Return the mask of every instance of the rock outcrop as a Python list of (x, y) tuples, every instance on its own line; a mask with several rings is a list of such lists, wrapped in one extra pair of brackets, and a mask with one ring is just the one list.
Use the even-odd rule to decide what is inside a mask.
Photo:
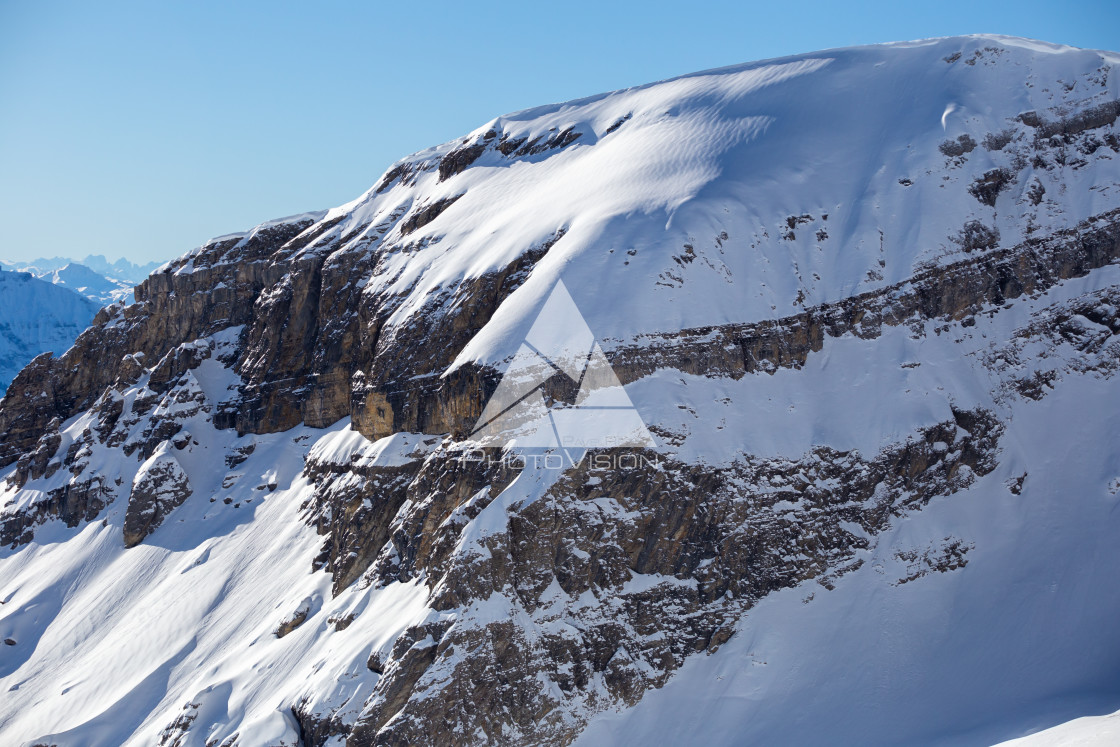
[(129, 494), (124, 523), (124, 542), (126, 547), (132, 547), (140, 543), (159, 526), (167, 515), (191, 496), (192, 492), (189, 479), (171, 450), (169, 442), (165, 442), (140, 468), (135, 477)]

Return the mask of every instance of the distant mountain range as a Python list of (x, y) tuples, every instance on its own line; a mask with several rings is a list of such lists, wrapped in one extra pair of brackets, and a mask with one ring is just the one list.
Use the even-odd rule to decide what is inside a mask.
[(68, 265), (81, 265), (103, 277), (124, 282), (131, 286), (137, 284), (163, 263), (151, 262), (144, 264), (137, 264), (122, 258), (110, 263), (104, 255), (88, 255), (80, 260), (62, 257), (41, 258), (25, 262), (15, 262), (0, 260), (11, 269), (17, 269), (27, 271), (39, 277), (47, 273), (62, 269)]
[(43, 258), (23, 263), (0, 260), (0, 273), (0, 395), (4, 394), (14, 375), (42, 352), (63, 353), (89, 324), (100, 307), (132, 298), (132, 288), (159, 265), (155, 262), (138, 265), (123, 258), (111, 263), (102, 255), (89, 255), (80, 262), (63, 257)]
[(0, 268), (27, 273), (51, 283), (68, 288), (102, 305), (106, 305), (131, 298), (132, 288), (150, 274), (161, 263), (155, 262), (139, 265), (122, 258), (111, 263), (102, 255), (89, 255), (80, 261), (63, 257), (41, 258), (25, 262), (13, 262), (0, 259)]

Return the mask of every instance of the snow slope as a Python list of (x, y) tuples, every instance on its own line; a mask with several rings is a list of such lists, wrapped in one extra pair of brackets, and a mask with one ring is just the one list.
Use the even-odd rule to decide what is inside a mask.
[[(1010, 131), (1019, 143), (1034, 134), (1014, 117), (1021, 112), (1059, 108), (1073, 101), (1117, 99), (1120, 81), (1099, 71), (1116, 62), (1115, 56), (1022, 40), (980, 37), (837, 50), (719, 70), (499, 117), (460, 140), (416, 154), (395, 166), (413, 170), (406, 183), (393, 178), (323, 217), (341, 221), (315, 244), (320, 247), (344, 236), (341, 249), (400, 240), (416, 247), (387, 259), (366, 285), (367, 295), (406, 294), (390, 325), (404, 327), (435, 292), (507, 266), (524, 250), (564, 232), (530, 278), (461, 354), (457, 362), (509, 360), (557, 279), (561, 276), (592, 330), (606, 342), (631, 340), (640, 334), (787, 316), (792, 310), (890, 286), (929, 263), (945, 264), (968, 254), (953, 240), (967, 220), (978, 220), (998, 230), (1003, 245), (1012, 245), (1032, 234), (1032, 226), (1070, 225), (1120, 204), (1120, 160), (1107, 148), (1091, 155), (1092, 168), (1025, 166), (992, 207), (973, 198), (964, 188), (987, 172), (1015, 161), (1013, 147), (993, 151), (978, 145), (965, 160), (943, 155), (940, 145), (967, 134), (979, 143), (988, 134)], [(510, 142), (549, 138), (570, 129), (581, 136), (560, 151), (509, 159), (491, 146), (467, 170), (444, 179), (433, 166), (449, 153), (497, 131)], [(459, 197), (430, 223), (407, 235), (383, 227), (406, 209)], [(1045, 201), (1033, 207), (1025, 197), (1036, 179), (1047, 188)], [(1068, 91), (1053, 80), (1075, 82)]]
[[(308, 219), (306, 254), (373, 257), (367, 275), (351, 279), (367, 298), (393, 300), (379, 344), (387, 344), (445, 305), (470, 302), (446, 293), (508, 266), (531, 246), (551, 247), (448, 367), (424, 373), (437, 379), (478, 361), (502, 367), (518, 349), (559, 278), (607, 354), (689, 328), (780, 320), (811, 307), (878, 291), (996, 249), (963, 244), (962, 229), (976, 220), (1008, 247), (1053, 234), (1120, 207), (1120, 150), (1107, 145), (1117, 125), (1095, 127), (1098, 144), (1036, 142), (1032, 111), (1047, 121), (1120, 99), (1117, 55), (982, 35), (838, 50), (739, 66), (499, 117), (466, 137), (403, 159), (359, 199)], [(584, 700), (566, 701), (559, 719), (582, 744), (988, 744), (1018, 737), (1110, 739), (1109, 721), (1057, 725), (1120, 708), (1120, 595), (1120, 397), (1115, 318), (1120, 265), (1112, 263), (954, 318), (921, 318), (828, 338), (799, 363), (733, 376), (662, 364), (627, 383), (625, 391), (658, 440), (658, 455), (707, 471), (734, 470), (749, 460), (811, 462), (818, 448), (869, 460), (967, 412), (991, 411), (1001, 424), (993, 469), (983, 474), (961, 465), (950, 488), (912, 510), (899, 510), (876, 537), (852, 523), (850, 533), (866, 541), (844, 573), (812, 577), (765, 595), (738, 620), (729, 641), (690, 656), (665, 684), (629, 706), (594, 677)], [(399, 432), (371, 443), (345, 418), (326, 428), (243, 435), (215, 427), (215, 415), (243, 383), (228, 354), (242, 330), (233, 328), (196, 343), (209, 357), (160, 389), (153, 378), (156, 361), (63, 423), (43, 473), (19, 483), (17, 464), (0, 470), (0, 514), (31, 513), (83, 479), (127, 487), (93, 519), (68, 527), (46, 515), (27, 543), (0, 549), (0, 652), (0, 742), (20, 745), (297, 745), (302, 737), (297, 711), (335, 719), (346, 728), (321, 742), (336, 747), (406, 660), (395, 649), (424, 649), (434, 638), (397, 646), (406, 629), (510, 622), (532, 637), (586, 623), (574, 610), (610, 608), (590, 591), (572, 600), (554, 579), (535, 609), (508, 590), (436, 609), (431, 577), (384, 581), (365, 576), (336, 592), (317, 559), (325, 542), (307, 520), (324, 473), (340, 491), (375, 469), (398, 469), (447, 457), (451, 435)], [(453, 559), (486, 555), (519, 510), (545, 499), (561, 475), (531, 464), (495, 497), (473, 491), (430, 534), (457, 528)], [(149, 466), (144, 445), (183, 472), (194, 493), (137, 546), (125, 549), (122, 537), (130, 487)], [(206, 245), (163, 268), (179, 276), (213, 270), (194, 261), (223, 240), (238, 248), (279, 222)], [(696, 586), (694, 578), (634, 573), (623, 586), (628, 593), (669, 585)], [(451, 693), (449, 665), (421, 682), (416, 701)], [(954, 425), (955, 435), (933, 445), (935, 454), (958, 454), (969, 433)], [(788, 492), (771, 478), (740, 486), (750, 497)], [(988, 198), (975, 187), (1000, 168), (1014, 174)], [(588, 513), (624, 522), (620, 505), (600, 497)], [(424, 496), (414, 495), (391, 520), (396, 533)], [(805, 508), (793, 494), (770, 507), (777, 513)], [(955, 547), (967, 562), (934, 564)], [(466, 148), (466, 168), (443, 167)], [(486, 741), (477, 733), (455, 732), (465, 743)], [(1021, 382), (1045, 379), (1037, 397)], [(409, 219), (438, 203), (427, 222)]]
[(1050, 745), (1054, 747), (1084, 747), (1088, 745), (1106, 745), (1120, 742), (1120, 714), (1115, 713), (1102, 716), (1081, 718), (1037, 733), (1031, 736), (1013, 740), (1004, 744), (1015, 747), (1033, 747), (1037, 745)]
[[(0, 658), (5, 694), (4, 742), (15, 745), (33, 736), (66, 745), (156, 744), (161, 730), (191, 702), (202, 716), (223, 724), (196, 739), (220, 741), (236, 733), (245, 745), (298, 744), (298, 728), (283, 703), (296, 702), (308, 691), (343, 702), (354, 696), (360, 703), (376, 679), (365, 667), (370, 648), (388, 644), (405, 626), (426, 615), (423, 586), (402, 585), (382, 590), (365, 589), (331, 599), (329, 576), (309, 573), (319, 542), (299, 518), (300, 501), (308, 482), (298, 475), (306, 445), (322, 435), (303, 429), (268, 438), (248, 437), (257, 450), (238, 470), (242, 477), (233, 491), (220, 488), (224, 476), (211, 467), (234, 434), (190, 424), (200, 446), (181, 459), (195, 487), (195, 497), (146, 543), (123, 553), (119, 532), (123, 503), (107, 513), (108, 525), (89, 524), (76, 534), (70, 530), (44, 532), (33, 547), (5, 561), (4, 607), (24, 611), (4, 616), (3, 637), (19, 641)], [(280, 640), (273, 634), (281, 621), (306, 601), (318, 619)], [(343, 635), (325, 636), (331, 614), (363, 613)], [(85, 638), (94, 630), (109, 633), (74, 649), (74, 635)], [(277, 488), (266, 495), (253, 489), (272, 480)], [(237, 504), (207, 501), (237, 495)], [(59, 699), (45, 708), (43, 698)]]

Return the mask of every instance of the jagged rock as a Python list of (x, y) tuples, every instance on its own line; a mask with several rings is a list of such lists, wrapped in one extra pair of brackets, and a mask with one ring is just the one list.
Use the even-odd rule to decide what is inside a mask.
[(61, 467), (61, 461), (54, 458), (61, 444), (61, 436), (58, 429), (61, 424), (56, 417), (48, 426), (45, 433), (39, 438), (34, 450), (21, 457), (17, 463), (17, 467), (13, 476), (15, 483), (20, 486), (25, 485), (29, 479), (37, 479), (44, 476), (48, 476)]
[(419, 207), (403, 223), (400, 230), (403, 235), (407, 235), (432, 222), (458, 199), (461, 195), (453, 197), (441, 199), (430, 204)]
[(198, 716), (198, 711), (201, 703), (189, 702), (184, 705), (182, 710), (160, 733), (160, 739), (158, 747), (181, 747), (185, 744), (191, 727)]
[(133, 547), (141, 542), (159, 526), (170, 512), (179, 506), (192, 494), (192, 488), (186, 474), (176, 458), (170, 451), (171, 443), (165, 442), (156, 452), (143, 463), (135, 477), (129, 497), (124, 526), (124, 542), (126, 547)]
[(959, 157), (967, 154), (976, 148), (977, 143), (969, 134), (964, 134), (959, 136), (956, 140), (948, 140), (942, 143), (939, 147), (940, 151), (947, 157)]
[(1008, 169), (998, 168), (989, 171), (975, 181), (969, 188), (969, 192), (980, 202), (990, 207), (995, 207), (997, 197), (1014, 178)]
[(1120, 116), (1120, 100), (1110, 100), (1090, 107), (1069, 117), (1064, 117), (1054, 120), (1046, 120), (1035, 111), (1024, 112), (1018, 116), (1021, 122), (1037, 130), (1037, 137), (1041, 140), (1048, 139), (1056, 135), (1068, 137), (1082, 133), (1088, 130), (1102, 128), (1115, 122)]
[(112, 486), (99, 476), (86, 477), (80, 469), (78, 474), (60, 487), (49, 490), (43, 499), (22, 511), (5, 511), (0, 514), (0, 544), (15, 546), (32, 541), (34, 527), (51, 518), (57, 518), (70, 527), (95, 520), (113, 498), (115, 494)]
[(441, 159), (439, 167), (440, 181), (444, 180), (463, 171), (482, 155), (486, 147), (485, 143), (474, 143), (474, 144), (460, 148), (449, 153)]
[[(353, 744), (413, 743), (447, 724), (520, 743), (564, 742), (571, 738), (573, 712), (594, 712), (612, 703), (633, 704), (648, 688), (661, 686), (690, 654), (716, 649), (729, 638), (739, 617), (766, 593), (817, 578), (826, 588), (854, 557), (896, 515), (962, 489), (994, 467), (1001, 425), (991, 412), (957, 412), (953, 420), (917, 434), (900, 447), (866, 462), (857, 454), (820, 449), (797, 460), (751, 460), (720, 471), (666, 462), (653, 454), (631, 460), (637, 468), (598, 472), (592, 459), (570, 471), (543, 498), (511, 513), (507, 529), (484, 540), (484, 553), (462, 552), (457, 530), (507, 485), (512, 476), (456, 460), (427, 459), (412, 486), (413, 501), (371, 573), (383, 580), (425, 577), (433, 590), (433, 609), (453, 611), (512, 589), (517, 608), (547, 630), (549, 621), (566, 620), (580, 633), (537, 634), (532, 640), (510, 623), (461, 619), (448, 627), (418, 626), (399, 639), (387, 658), (373, 662), (382, 672), (373, 701), (354, 730)], [(943, 572), (963, 566), (963, 550), (949, 549), (945, 559), (928, 553), (922, 567)], [(409, 697), (437, 692), (453, 683), (464, 691), (445, 697)], [(638, 580), (663, 579), (650, 587)], [(859, 526), (864, 537), (844, 527)]]
[(311, 610), (311, 599), (305, 599), (295, 611), (294, 611), (279, 624), (275, 632), (276, 638), (283, 638), (299, 627), (307, 620)]
[(197, 368), (202, 362), (211, 356), (211, 348), (205, 341), (195, 340), (190, 342), (181, 344), (167, 353), (151, 371), (147, 385), (154, 391), (161, 393), (166, 391), (172, 382), (188, 371)]

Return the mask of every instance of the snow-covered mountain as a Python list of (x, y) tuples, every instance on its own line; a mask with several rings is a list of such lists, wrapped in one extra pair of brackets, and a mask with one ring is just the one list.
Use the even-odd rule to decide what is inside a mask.
[(97, 311), (98, 305), (75, 293), (43, 281), (26, 273), (0, 270), (0, 396), (19, 371), (41, 353), (50, 352), (57, 355), (63, 353), (89, 324)]
[[(1108, 740), (1110, 714), (1120, 708), (1120, 596), (1114, 592), (1120, 561), (1120, 56), (1012, 38), (975, 36), (846, 49), (742, 65), (499, 117), (460, 139), (402, 159), (354, 202), (217, 238), (165, 266), (138, 285), (135, 303), (104, 308), (67, 353), (25, 367), (0, 404), (0, 742), (15, 744), (223, 745), (917, 743), (988, 744), (1048, 729)], [(477, 436), (506, 389), (534, 409), (497, 449)], [(655, 444), (608, 448), (569, 426), (605, 427), (636, 415)], [(526, 422), (551, 424), (555, 447), (525, 448)]]
[(5, 263), (11, 270), (30, 274), (55, 285), (67, 288), (103, 306), (124, 300), (131, 300), (133, 283), (107, 277), (77, 262), (68, 262), (55, 268), (53, 261), (47, 261), (46, 267), (32, 263), (25, 264), (17, 263)]
[(107, 305), (124, 300), (130, 300), (132, 293), (133, 283), (107, 278), (85, 266), (77, 263), (70, 263), (58, 269), (43, 273), (39, 277), (50, 282), (70, 289), (102, 305)]

